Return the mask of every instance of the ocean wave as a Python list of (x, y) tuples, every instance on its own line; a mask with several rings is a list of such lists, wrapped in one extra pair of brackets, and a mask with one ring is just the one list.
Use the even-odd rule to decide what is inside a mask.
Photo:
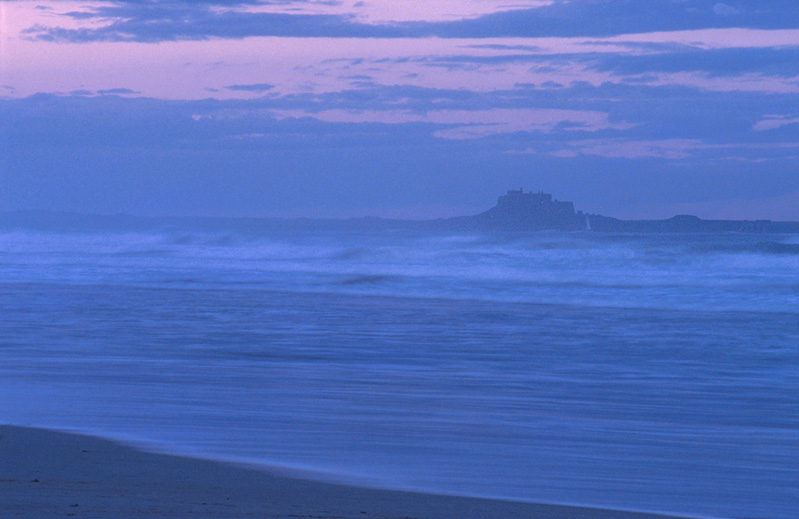
[(781, 241), (762, 241), (750, 243), (713, 243), (706, 246), (697, 248), (695, 252), (718, 253), (716, 252), (745, 254), (784, 255), (799, 255), (799, 242), (793, 243), (787, 240)]
[(763, 309), (797, 307), (792, 280), (799, 276), (799, 243), (792, 243), (790, 238), (764, 240), (762, 236), (726, 235), (709, 238), (690, 235), (666, 236), (603, 236), (586, 234), (444, 235), (425, 233), (271, 233), (202, 231), (170, 228), (151, 232), (64, 232), (22, 231), (0, 232), (0, 276), (25, 282), (48, 281), (131, 284), (153, 286), (232, 287), (302, 292), (317, 291), (436, 298), (489, 300), (627, 307), (699, 308), (716, 305), (724, 309), (752, 307)]

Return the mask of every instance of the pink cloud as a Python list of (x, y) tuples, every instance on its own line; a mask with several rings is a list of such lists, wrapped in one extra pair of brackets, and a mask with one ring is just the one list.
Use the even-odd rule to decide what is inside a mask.
[(475, 18), (480, 16), (502, 11), (540, 7), (552, 4), (555, 0), (515, 0), (512, 4), (499, 0), (402, 0), (340, 0), (333, 2), (326, 0), (307, 0), (302, 2), (280, 2), (231, 6), (217, 6), (212, 9), (218, 12), (239, 12), (262, 13), (342, 15), (351, 16), (363, 23), (376, 24), (415, 21), (436, 22)]
[(393, 0), (347, 0), (341, 3), (347, 12), (356, 12), (361, 20), (367, 23), (378, 23), (412, 21), (450, 21), (459, 19), (472, 18), (501, 11), (539, 7), (552, 4), (554, 0), (515, 0), (512, 4), (499, 0), (405, 0), (401, 1)]
[[(106, 24), (106, 20), (69, 18), (58, 13), (85, 10), (85, 3), (69, 1), (44, 3), (53, 9), (35, 9), (39, 2), (0, 2), (3, 29), (0, 33), (0, 71), (4, 83), (15, 88), (14, 96), (26, 96), (38, 92), (64, 92), (125, 87), (147, 96), (170, 99), (231, 98), (256, 97), (262, 93), (225, 90), (225, 85), (272, 83), (276, 94), (303, 92), (333, 92), (358, 87), (345, 76), (369, 75), (376, 84), (448, 89), (464, 88), (480, 92), (511, 89), (518, 83), (536, 84), (555, 83), (566, 85), (579, 81), (595, 84), (620, 82), (623, 78), (607, 71), (598, 71), (578, 62), (541, 62), (539, 67), (524, 62), (478, 63), (443, 69), (447, 58), (480, 57), (585, 53), (589, 52), (639, 54), (648, 50), (624, 46), (630, 43), (675, 43), (707, 48), (793, 46), (799, 39), (799, 30), (714, 29), (625, 35), (607, 38), (508, 38), (462, 39), (425, 38), (387, 39), (256, 37), (237, 40), (182, 41), (153, 44), (132, 42), (65, 44), (21, 39), (20, 32), (36, 24), (80, 28)], [(380, 0), (366, 1), (347, 0), (340, 2), (315, 1), (267, 4), (219, 9), (305, 12), (320, 14), (351, 14), (373, 21), (471, 17), (496, 11), (549, 4), (548, 0), (515, 1), (510, 4), (493, 0), (444, 0), (440, 2)], [(732, 77), (714, 77), (700, 73), (657, 74), (645, 79), (644, 84), (690, 86), (712, 91), (799, 92), (798, 79), (751, 74)]]

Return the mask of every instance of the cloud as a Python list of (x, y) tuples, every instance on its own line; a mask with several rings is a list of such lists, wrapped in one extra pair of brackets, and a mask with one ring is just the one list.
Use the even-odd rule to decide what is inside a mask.
[[(215, 2), (191, 2), (175, 0), (167, 2), (122, 2), (94, 5), (67, 14), (73, 21), (90, 20), (94, 24), (81, 28), (35, 25), (23, 32), (27, 38), (51, 41), (81, 42), (94, 41), (136, 41), (147, 42), (264, 36), (369, 38), (455, 38), (612, 36), (623, 34), (722, 28), (792, 29), (799, 26), (799, 13), (793, 0), (741, 0), (740, 4), (754, 8), (744, 9), (721, 3), (650, 0), (646, 2), (631, 2), (627, 0), (558, 0), (531, 8), (507, 9), (481, 16), (450, 21), (403, 21), (388, 23), (362, 23), (355, 13), (319, 14), (285, 12), (264, 12), (246, 7), (260, 5), (255, 2), (237, 2), (238, 9), (222, 8), (224, 4)], [(95, 22), (106, 22), (99, 28)]]
[(530, 85), (502, 91), (478, 92), (397, 86), (226, 100), (172, 101), (110, 95), (90, 96), (37, 95), (21, 99), (0, 99), (0, 134), (4, 135), (4, 189), (0, 191), (0, 204), (10, 208), (43, 208), (87, 211), (159, 213), (166, 209), (179, 214), (304, 214), (317, 208), (343, 212), (392, 205), (432, 203), (486, 208), (506, 186), (529, 185), (567, 195), (589, 210), (591, 200), (603, 200), (610, 215), (630, 200), (678, 199), (686, 191), (697, 197), (764, 196), (798, 189), (799, 124), (785, 124), (767, 131), (752, 130), (762, 120), (789, 121), (797, 114), (782, 115), (786, 106), (796, 106), (796, 94), (705, 93), (699, 89), (609, 84), (603, 85), (575, 84), (560, 88), (541, 89)]
[[(566, 143), (561, 147), (556, 147), (544, 152), (560, 158), (576, 158), (586, 156), (594, 156), (612, 159), (635, 160), (654, 160), (682, 161), (700, 159), (708, 160), (759, 163), (774, 161), (798, 160), (799, 142), (774, 142), (768, 143), (734, 142), (719, 144), (696, 139), (641, 140), (622, 138), (616, 139), (579, 140)], [(541, 151), (529, 150), (520, 151), (524, 153), (541, 153)]]
[(275, 88), (275, 85), (264, 83), (257, 83), (255, 84), (229, 85), (224, 88), (234, 91), (257, 92), (263, 92), (271, 90)]
[(468, 69), (476, 65), (533, 64), (538, 66), (537, 71), (551, 70), (556, 71), (560, 68), (578, 66), (601, 72), (611, 72), (619, 76), (636, 75), (659, 72), (664, 73), (700, 72), (712, 77), (729, 77), (752, 73), (784, 78), (799, 77), (799, 46), (714, 48), (708, 49), (667, 43), (663, 44), (630, 45), (636, 52), (603, 51), (559, 53), (548, 52), (522, 53), (511, 52), (504, 54), (482, 55), (460, 54), (456, 55), (415, 57), (414, 61), (424, 66), (444, 68), (451, 70)]
[(588, 64), (591, 68), (601, 71), (611, 71), (618, 74), (640, 74), (652, 72), (702, 72), (712, 76), (733, 76), (749, 73), (755, 73), (779, 77), (790, 77), (799, 76), (799, 45), (790, 47), (748, 48), (698, 49), (670, 51), (637, 55), (614, 53), (602, 53), (575, 55), (571, 59)]
[[(109, 95), (91, 97), (92, 91), (77, 92), (72, 96), (39, 95), (24, 99), (3, 101), (0, 116), (0, 126), (9, 141), (52, 143), (65, 142), (146, 142), (161, 146), (207, 146), (209, 141), (220, 143), (237, 136), (258, 135), (275, 142), (284, 142), (288, 135), (324, 136), (331, 143), (338, 135), (372, 139), (368, 136), (412, 132), (421, 140), (465, 139), (490, 141), (497, 151), (529, 149), (531, 142), (575, 142), (601, 144), (601, 139), (613, 139), (613, 143), (638, 141), (665, 158), (678, 158), (675, 145), (699, 141), (718, 145), (730, 142), (771, 143), (799, 139), (794, 114), (778, 115), (797, 103), (798, 94), (715, 93), (684, 87), (578, 83), (567, 86), (520, 85), (512, 89), (486, 92), (375, 85), (338, 92), (277, 95), (252, 99), (170, 101)], [(638, 147), (620, 155), (634, 155), (642, 148)]]
[(87, 11), (66, 14), (74, 19), (111, 20), (108, 24), (98, 27), (70, 28), (35, 25), (22, 31), (23, 38), (46, 41), (82, 43), (94, 41), (127, 41), (150, 42), (188, 40), (203, 40), (213, 38), (244, 38), (254, 36), (313, 37), (348, 37), (363, 38), (380, 37), (423, 36), (421, 32), (410, 27), (374, 26), (355, 22), (353, 16), (318, 14), (296, 14), (229, 11), (218, 12), (210, 6), (176, 2), (163, 5), (154, 3), (138, 4), (115, 4), (110, 6), (94, 7)]
[(463, 110), (433, 110), (422, 113), (397, 110), (367, 111), (359, 110), (329, 110), (314, 112), (288, 111), (275, 111), (279, 117), (310, 117), (322, 121), (342, 123), (369, 123), (392, 124), (426, 123), (445, 127), (433, 132), (433, 136), (446, 139), (475, 139), (493, 135), (521, 132), (552, 132), (557, 130), (592, 132), (607, 129), (627, 129), (634, 125), (622, 122), (611, 122), (606, 114), (600, 112), (557, 109), (518, 109)]
[(109, 89), (92, 90), (84, 89), (71, 90), (68, 95), (75, 96), (79, 96), (83, 97), (88, 96), (97, 96), (95, 95), (108, 96), (133, 95), (140, 94), (140, 92), (127, 88), (113, 88)]
[(758, 132), (778, 129), (787, 125), (796, 125), (796, 129), (799, 129), (799, 114), (791, 114), (789, 115), (767, 115), (753, 126), (753, 130)]
[(604, 157), (632, 159), (647, 158), (681, 159), (688, 158), (693, 150), (702, 149), (705, 145), (697, 139), (671, 139), (658, 141), (612, 140), (599, 141), (591, 140), (572, 143), (567, 147), (552, 153), (553, 155), (561, 157), (576, 157), (580, 155), (595, 155)]
[(105, 95), (131, 95), (141, 93), (134, 90), (126, 88), (114, 88), (110, 89), (98, 90), (96, 94)]

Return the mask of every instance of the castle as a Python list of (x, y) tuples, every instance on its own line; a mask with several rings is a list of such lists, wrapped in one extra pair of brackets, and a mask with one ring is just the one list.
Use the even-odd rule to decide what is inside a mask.
[(509, 190), (506, 195), (500, 195), (496, 206), (477, 216), (492, 228), (498, 229), (528, 231), (541, 230), (585, 230), (587, 226), (586, 216), (582, 211), (576, 212), (572, 202), (553, 200), (551, 194), (540, 192), (536, 193), (530, 192), (525, 193), (521, 188), (517, 190)]

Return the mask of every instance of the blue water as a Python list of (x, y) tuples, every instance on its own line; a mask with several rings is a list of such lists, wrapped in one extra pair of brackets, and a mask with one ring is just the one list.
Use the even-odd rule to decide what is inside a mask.
[(485, 236), (401, 232), (203, 231), (187, 228), (49, 231), (7, 227), (0, 231), (0, 422), (71, 429), (143, 442), (170, 451), (313, 470), (345, 480), (386, 487), (720, 517), (794, 519), (799, 509), (799, 238), (779, 235), (607, 235), (546, 233)]

